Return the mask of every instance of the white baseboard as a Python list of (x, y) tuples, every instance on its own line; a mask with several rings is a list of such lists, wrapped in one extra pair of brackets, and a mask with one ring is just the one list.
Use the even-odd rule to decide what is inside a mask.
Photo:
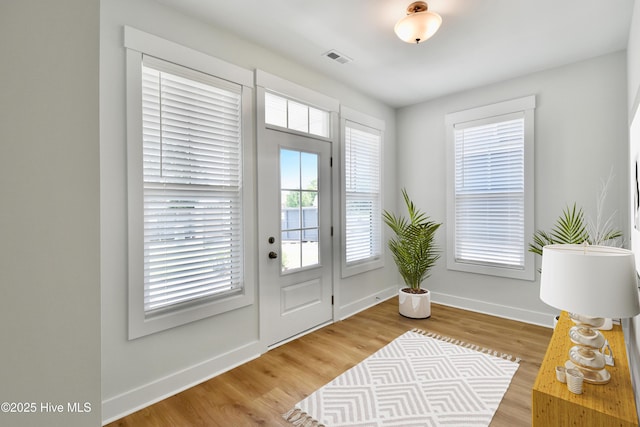
[(141, 409), (187, 389), (247, 362), (260, 356), (265, 350), (257, 340), (234, 350), (197, 364), (116, 396), (105, 399), (102, 403), (102, 411), (103, 425), (107, 424)]
[[(223, 373), (258, 357), (267, 350), (259, 341), (254, 341), (234, 350), (164, 377), (116, 396), (103, 400), (102, 407), (103, 425), (107, 424)], [(431, 291), (432, 297), (432, 302), (440, 304), (538, 325), (551, 327), (553, 314), (515, 308)], [(339, 308), (337, 315), (337, 320), (342, 320), (371, 307), (383, 301), (397, 296), (398, 286), (393, 286)]]
[(554, 314), (549, 312), (540, 312), (480, 301), (447, 294), (438, 293), (431, 291), (432, 296), (431, 298), (432, 302), (453, 307), (481, 313), (523, 322), (548, 327), (552, 327)]
[(376, 293), (367, 296), (361, 299), (346, 305), (339, 308), (337, 313), (336, 320), (343, 320), (357, 313), (367, 309), (383, 301), (398, 295), (398, 289), (396, 286), (392, 286)]

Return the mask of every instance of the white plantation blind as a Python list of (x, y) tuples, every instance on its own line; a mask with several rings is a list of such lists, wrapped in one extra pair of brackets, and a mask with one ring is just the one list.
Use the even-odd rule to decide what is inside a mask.
[(243, 285), (242, 214), (241, 86), (198, 72), (143, 55), (142, 78), (144, 207), (144, 310), (146, 314), (202, 299), (241, 290)]
[(346, 260), (347, 264), (375, 258), (381, 256), (381, 180), (380, 176), (381, 166), (381, 135), (379, 131), (346, 120), (345, 129), (345, 156), (344, 160), (345, 178), (345, 210), (346, 214), (345, 239)]
[(327, 138), (330, 137), (330, 116), (329, 111), (318, 109), (304, 103), (297, 102), (270, 92), (265, 92), (265, 123), (309, 134)]
[(454, 131), (455, 149), (455, 258), (457, 262), (473, 263), (517, 269), (525, 269), (525, 177), (524, 173), (525, 157), (524, 113), (487, 120), (456, 125)]

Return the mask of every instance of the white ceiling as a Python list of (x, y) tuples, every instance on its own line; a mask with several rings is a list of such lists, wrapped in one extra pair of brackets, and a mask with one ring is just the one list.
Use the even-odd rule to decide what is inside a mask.
[[(395, 22), (404, 16), (409, 0), (157, 0), (162, 3), (229, 31), (355, 88), (394, 107), (405, 106), (455, 92), (586, 59), (626, 48), (634, 0), (428, 0), (430, 10), (439, 13), (444, 20), (440, 29), (431, 39), (418, 45), (404, 43), (395, 36), (393, 29)], [(351, 58), (353, 62), (342, 65), (321, 55), (332, 48)]]

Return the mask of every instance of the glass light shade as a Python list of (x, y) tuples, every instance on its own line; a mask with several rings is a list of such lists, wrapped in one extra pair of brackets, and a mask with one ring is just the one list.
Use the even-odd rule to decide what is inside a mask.
[(540, 290), (540, 297), (542, 301), (558, 309), (594, 317), (621, 318), (632, 317), (640, 313), (640, 305), (638, 297), (637, 277), (634, 254), (629, 250), (620, 248), (594, 245), (548, 245), (543, 248)]
[(434, 35), (439, 28), (442, 22), (442, 18), (438, 14), (427, 11), (423, 11), (410, 14), (399, 20), (396, 24), (394, 30), (397, 36), (402, 40), (408, 43), (417, 43), (426, 40)]

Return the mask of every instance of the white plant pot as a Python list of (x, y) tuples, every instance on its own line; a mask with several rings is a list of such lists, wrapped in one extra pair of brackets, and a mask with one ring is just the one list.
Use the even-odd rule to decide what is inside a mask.
[(430, 291), (420, 294), (415, 294), (402, 291), (404, 290), (399, 290), (399, 310), (400, 314), (406, 317), (419, 319), (431, 317), (431, 310)]

